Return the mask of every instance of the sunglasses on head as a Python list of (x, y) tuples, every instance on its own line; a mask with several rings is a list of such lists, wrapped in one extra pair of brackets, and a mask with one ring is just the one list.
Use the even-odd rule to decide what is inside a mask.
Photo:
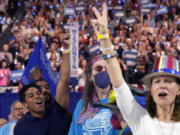
[(95, 67), (95, 71), (100, 72), (104, 69), (104, 66), (100, 65), (98, 65)]

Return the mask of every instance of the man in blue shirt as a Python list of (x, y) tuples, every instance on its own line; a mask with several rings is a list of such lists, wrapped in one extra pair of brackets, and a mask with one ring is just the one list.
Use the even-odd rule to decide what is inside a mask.
[(62, 58), (62, 62), (60, 74), (60, 78), (56, 89), (56, 94), (55, 99), (53, 99), (51, 104), (47, 107), (45, 107), (45, 98), (43, 97), (41, 88), (36, 84), (32, 83), (27, 85), (22, 88), (19, 94), (20, 101), (24, 103), (28, 107), (29, 111), (16, 125), (14, 131), (14, 135), (66, 135), (68, 131), (67, 119), (66, 115), (69, 102), (69, 96), (70, 90), (69, 86), (70, 68), (70, 62), (69, 53), (65, 53)]
[(14, 127), (16, 123), (17, 121), (18, 123), (19, 119), (21, 119), (23, 116), (23, 106), (21, 102), (19, 101), (14, 101), (11, 106), (11, 114), (13, 118), (14, 119), (10, 122), (9, 122), (3, 126), (0, 130), (0, 135), (11, 135), (10, 132), (14, 133), (13, 132)]
[(131, 78), (133, 71), (134, 71), (137, 60), (138, 51), (137, 50), (134, 46), (133, 41), (132, 39), (128, 38), (127, 41), (127, 45), (128, 49), (123, 51), (123, 60), (124, 64), (123, 64), (125, 68), (124, 69), (124, 78), (127, 83), (131, 83), (130, 81), (132, 77)]
[(4, 118), (0, 118), (0, 130), (2, 126), (6, 124), (7, 124), (7, 120)]

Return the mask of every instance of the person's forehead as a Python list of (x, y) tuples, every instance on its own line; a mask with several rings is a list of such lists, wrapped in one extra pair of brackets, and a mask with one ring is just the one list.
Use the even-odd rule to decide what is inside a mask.
[(47, 89), (42, 89), (43, 94), (45, 92), (46, 92), (50, 93), (50, 89), (49, 89), (45, 88)]
[(168, 79), (175, 80), (176, 78), (171, 76), (165, 75), (159, 75), (161, 76), (156, 76), (152, 78), (153, 80), (156, 79), (162, 79), (160, 78), (164, 79)]
[(3, 44), (5, 45), (2, 47), (7, 48), (9, 47), (7, 44)]
[(33, 93), (39, 91), (37, 88), (33, 87), (29, 88), (26, 92), (26, 94)]
[(50, 92), (50, 88), (48, 83), (44, 80), (42, 81), (38, 81), (36, 84), (42, 88), (42, 92), (46, 92), (44, 91), (49, 92)]
[(54, 43), (51, 45), (51, 49), (52, 47), (53, 49), (56, 47), (56, 43)]
[(23, 106), (22, 103), (18, 102), (14, 105), (14, 108), (18, 107), (22, 107)]

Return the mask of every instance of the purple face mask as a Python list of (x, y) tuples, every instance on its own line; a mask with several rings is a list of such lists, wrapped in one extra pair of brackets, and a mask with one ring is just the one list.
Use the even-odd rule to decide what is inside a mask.
[(107, 88), (110, 83), (110, 79), (108, 73), (105, 71), (98, 73), (95, 75), (95, 82), (98, 87), (103, 88), (101, 89)]

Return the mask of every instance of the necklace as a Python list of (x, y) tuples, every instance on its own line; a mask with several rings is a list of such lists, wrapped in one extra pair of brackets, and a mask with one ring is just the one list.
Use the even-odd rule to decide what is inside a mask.
[[(156, 119), (157, 124), (161, 135), (166, 135), (168, 133), (164, 133), (163, 129), (160, 122)], [(174, 127), (175, 127), (175, 123), (173, 123), (170, 129), (170, 134), (167, 135), (173, 135)]]

